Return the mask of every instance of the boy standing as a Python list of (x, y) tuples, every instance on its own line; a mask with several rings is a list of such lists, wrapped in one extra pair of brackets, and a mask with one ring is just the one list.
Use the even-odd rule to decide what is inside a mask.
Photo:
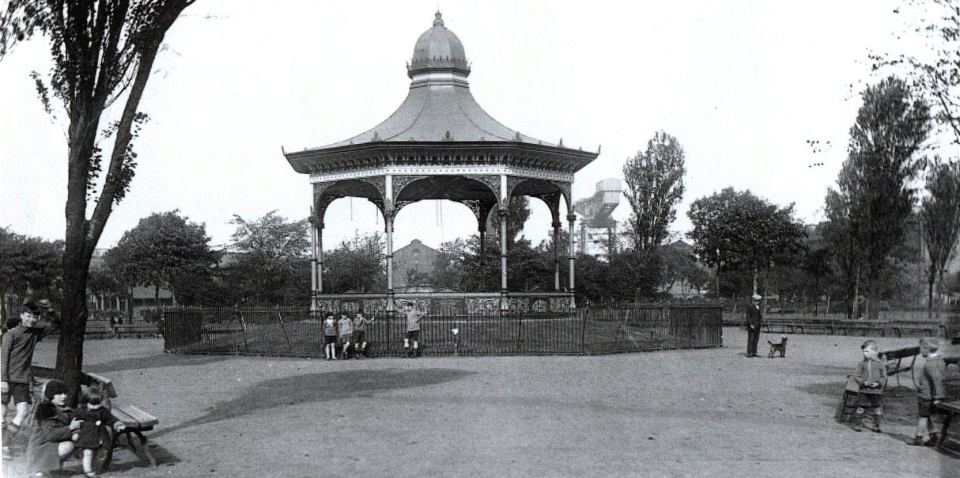
[(365, 331), (366, 325), (374, 322), (375, 317), (367, 318), (363, 315), (363, 310), (361, 309), (356, 315), (353, 322), (354, 340), (354, 344), (358, 353), (358, 357), (366, 357), (368, 343), (366, 342)]
[(52, 308), (48, 301), (44, 301), (52, 320), (46, 328), (35, 327), (44, 311), (40, 306), (32, 301), (26, 301), (21, 308), (20, 324), (6, 332), (0, 341), (0, 392), (2, 392), (2, 418), (6, 419), (7, 405), (12, 397), (16, 408), (16, 414), (12, 421), (6, 425), (6, 432), (4, 436), (3, 455), (9, 455), (8, 445), (19, 431), (22, 423), (26, 417), (31, 403), (30, 386), (32, 379), (31, 366), (36, 345), (43, 337), (59, 328), (59, 323), (51, 312)]
[[(403, 309), (406, 319), (407, 325), (406, 329), (407, 331), (404, 340), (404, 347), (405, 351), (409, 357), (417, 357), (419, 353), (419, 343), (420, 323), (423, 313), (415, 308), (413, 303), (407, 302)], [(410, 347), (412, 341), (412, 351)]]
[(938, 352), (940, 342), (935, 338), (925, 338), (920, 340), (920, 353), (926, 360), (918, 381), (918, 411), (919, 416), (915, 438), (910, 444), (916, 446), (936, 446), (938, 435), (937, 426), (933, 418), (936, 413), (936, 404), (946, 397), (944, 379), (946, 368), (945, 362)]
[(353, 334), (352, 322), (345, 314), (341, 314), (341, 317), (338, 322), (338, 326), (340, 341), (342, 344), (342, 349), (341, 358), (345, 359), (349, 358), (348, 352)]
[(861, 347), (864, 358), (858, 365), (857, 372), (854, 378), (860, 386), (860, 400), (867, 403), (858, 403), (854, 419), (854, 431), (861, 431), (865, 411), (864, 406), (868, 405), (874, 412), (872, 430), (877, 433), (881, 433), (880, 424), (882, 412), (882, 391), (887, 381), (886, 368), (884, 362), (880, 361), (878, 355), (878, 344), (872, 340), (866, 340)]
[(328, 313), (323, 324), (323, 329), (324, 339), (323, 339), (325, 358), (327, 360), (336, 360), (336, 339), (337, 341), (336, 325), (332, 313)]

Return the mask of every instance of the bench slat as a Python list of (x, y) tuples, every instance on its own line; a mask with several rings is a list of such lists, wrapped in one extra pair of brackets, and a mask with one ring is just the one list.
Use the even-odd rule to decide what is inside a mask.
[(118, 407), (114, 409), (115, 412), (119, 411), (135, 422), (138, 423), (140, 428), (147, 428), (158, 424), (159, 422), (158, 418), (150, 414), (135, 406), (129, 405), (128, 406)]

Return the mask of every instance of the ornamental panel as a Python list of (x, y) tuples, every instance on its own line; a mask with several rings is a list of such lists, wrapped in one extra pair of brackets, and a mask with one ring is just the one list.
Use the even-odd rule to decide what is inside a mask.
[(503, 199), (500, 194), (500, 176), (484, 175), (464, 175), (464, 177), (473, 180), (480, 182), (488, 186), (496, 199), (498, 204), (503, 204)]

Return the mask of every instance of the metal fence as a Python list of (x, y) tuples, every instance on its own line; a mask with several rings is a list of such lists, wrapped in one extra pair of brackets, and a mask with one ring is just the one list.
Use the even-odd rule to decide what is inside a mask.
[[(584, 309), (560, 313), (520, 313), (512, 312), (493, 315), (425, 315), (421, 321), (420, 343), (423, 356), (451, 356), (598, 354), (689, 348), (721, 347), (722, 343), (722, 314), (719, 305), (636, 305), (614, 308)], [(322, 357), (323, 324), (320, 316), (300, 307), (247, 308), (200, 308), (165, 308), (163, 320), (165, 350), (169, 352), (314, 357)], [(368, 356), (400, 356), (404, 353), (403, 340), (406, 330), (406, 320), (400, 314), (386, 313), (367, 326)]]

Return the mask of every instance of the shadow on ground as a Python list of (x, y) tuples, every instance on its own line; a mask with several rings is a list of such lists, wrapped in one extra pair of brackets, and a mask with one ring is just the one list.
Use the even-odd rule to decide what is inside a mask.
[(356, 370), (319, 373), (286, 377), (262, 381), (248, 388), (236, 399), (216, 404), (207, 414), (183, 424), (161, 430), (152, 435), (151, 439), (187, 428), (260, 413), (265, 410), (306, 403), (311, 403), (359, 397), (368, 397), (376, 393), (390, 390), (428, 386), (456, 380), (475, 373), (455, 369), (429, 368), (425, 369), (412, 369)]
[(163, 353), (151, 356), (120, 359), (84, 366), (84, 372), (103, 373), (130, 370), (180, 366), (193, 366), (204, 365), (224, 361), (231, 358), (231, 356), (219, 355), (184, 355)]

